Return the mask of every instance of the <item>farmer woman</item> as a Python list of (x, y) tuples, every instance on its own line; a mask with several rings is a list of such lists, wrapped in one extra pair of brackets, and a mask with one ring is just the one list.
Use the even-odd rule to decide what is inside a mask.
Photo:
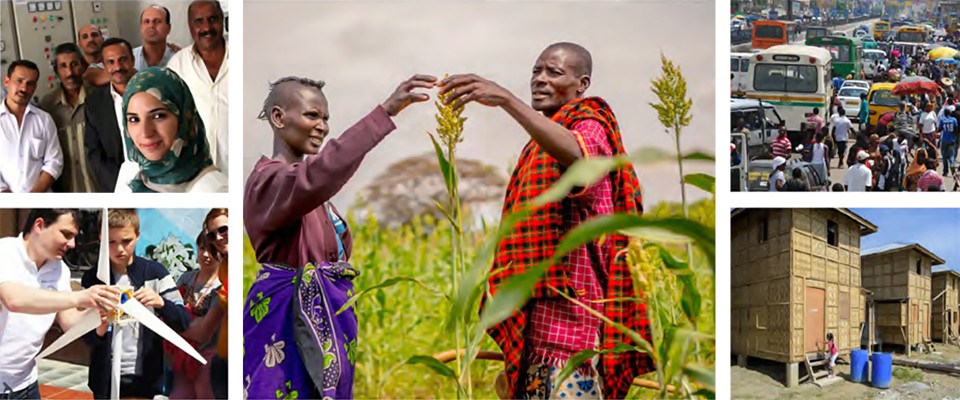
[(428, 101), (428, 95), (412, 91), (417, 88), (433, 88), (436, 77), (417, 75), (401, 83), (390, 97), (321, 150), (321, 145), (328, 133), (328, 103), (322, 91), (323, 82), (299, 77), (283, 78), (272, 84), (259, 117), (270, 123), (274, 138), (273, 158), (261, 157), (248, 178), (244, 194), (245, 208), (244, 223), (258, 261), (263, 265), (244, 303), (244, 382), (246, 398), (277, 398), (285, 396), (304, 398), (353, 398), (354, 350), (357, 344), (357, 321), (352, 309), (337, 315), (352, 289), (351, 279), (360, 273), (348, 263), (352, 249), (352, 240), (346, 221), (330, 201), (356, 171), (365, 155), (396, 127), (391, 119), (412, 103)]

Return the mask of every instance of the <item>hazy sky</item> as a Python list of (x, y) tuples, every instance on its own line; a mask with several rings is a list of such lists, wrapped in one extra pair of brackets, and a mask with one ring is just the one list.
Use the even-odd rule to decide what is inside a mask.
[[(529, 103), (529, 80), (534, 60), (548, 44), (568, 40), (583, 45), (592, 53), (594, 64), (592, 85), (586, 94), (604, 97), (617, 114), (628, 153), (643, 147), (674, 148), (674, 142), (657, 120), (656, 112), (647, 104), (657, 100), (650, 90), (650, 80), (659, 74), (661, 51), (680, 65), (688, 81), (688, 96), (693, 99), (692, 121), (682, 140), (684, 151), (699, 150), (715, 153), (715, 86), (714, 1), (580, 2), (289, 2), (245, 2), (243, 131), (244, 137), (244, 177), (261, 155), (272, 153), (272, 134), (267, 123), (256, 119), (271, 80), (292, 74), (325, 80), (331, 115), (331, 135), (335, 137), (387, 98), (400, 83), (414, 74), (475, 73), (499, 83)], [(393, 120), (398, 127), (366, 158), (359, 171), (334, 200), (338, 206), (351, 206), (358, 192), (394, 161), (433, 151), (426, 132), (435, 129), (433, 102), (413, 105)], [(529, 137), (504, 111), (471, 103), (463, 113), (468, 119), (459, 157), (479, 159), (503, 171), (514, 163)], [(675, 164), (638, 167), (647, 207), (664, 200), (680, 201), (680, 192)], [(713, 172), (714, 164), (686, 165), (685, 172)], [(703, 191), (689, 186), (688, 193), (692, 199), (706, 197)]]
[(869, 208), (865, 209), (850, 209), (878, 227), (878, 231), (863, 238), (861, 245), (862, 250), (895, 242), (918, 243), (946, 261), (944, 265), (934, 267), (939, 268), (948, 267), (960, 272), (960, 248), (957, 244), (960, 237), (960, 209), (939, 209), (935, 208), (907, 209)]

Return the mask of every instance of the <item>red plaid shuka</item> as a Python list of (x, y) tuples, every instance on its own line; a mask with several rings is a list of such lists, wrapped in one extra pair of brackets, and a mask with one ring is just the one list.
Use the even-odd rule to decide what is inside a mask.
[[(569, 198), (545, 205), (523, 220), (500, 242), (492, 268), (499, 271), (488, 280), (492, 294), (510, 277), (522, 273), (544, 259), (551, 257), (565, 232), (559, 230), (563, 223), (564, 208), (572, 206), (573, 200)], [(524, 148), (507, 188), (503, 212), (504, 217), (522, 208), (553, 185), (562, 175), (562, 166), (532, 139)], [(490, 328), (487, 332), (498, 344), (504, 354), (507, 383), (514, 399), (520, 397), (520, 373), (524, 365), (524, 334), (528, 325), (527, 309), (521, 309), (499, 324)], [(576, 99), (564, 105), (552, 119), (570, 130), (579, 120), (593, 119), (601, 123), (607, 132), (614, 157), (625, 153), (617, 121), (610, 107), (598, 96), (582, 99)], [(606, 399), (619, 399), (625, 397), (634, 377), (652, 370), (650, 356), (636, 352), (602, 355), (603, 394)], [(634, 297), (634, 289), (625, 258), (615, 254), (625, 248), (628, 242), (627, 236), (615, 234), (607, 238), (612, 244), (609, 254), (602, 255), (608, 277), (605, 298)], [(609, 173), (613, 189), (614, 212), (642, 214), (642, 202), (638, 179), (632, 166), (625, 166)], [(646, 305), (631, 300), (605, 303), (604, 313), (607, 317), (641, 334), (645, 339), (650, 340), (649, 322), (646, 315)], [(576, 298), (576, 289), (570, 284), (565, 268), (565, 263), (550, 266), (535, 288), (532, 298), (551, 298), (560, 297), (548, 287), (552, 286)], [(604, 325), (602, 330), (601, 349), (610, 349), (619, 343), (629, 343), (629, 338), (612, 326)]]

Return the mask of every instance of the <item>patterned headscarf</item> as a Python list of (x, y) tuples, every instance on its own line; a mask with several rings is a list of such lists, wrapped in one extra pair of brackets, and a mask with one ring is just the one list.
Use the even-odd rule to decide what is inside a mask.
[(129, 159), (140, 164), (141, 172), (129, 183), (133, 192), (155, 192), (147, 184), (155, 187), (159, 185), (178, 185), (191, 181), (204, 169), (213, 164), (208, 145), (203, 122), (199, 115), (192, 95), (186, 83), (173, 71), (162, 67), (150, 67), (136, 73), (129, 82), (124, 95), (122, 111), (125, 121), (130, 98), (134, 95), (141, 92), (149, 93), (162, 102), (167, 110), (176, 116), (178, 120), (177, 138), (169, 151), (159, 161), (149, 161), (135, 145), (124, 122), (123, 130)]

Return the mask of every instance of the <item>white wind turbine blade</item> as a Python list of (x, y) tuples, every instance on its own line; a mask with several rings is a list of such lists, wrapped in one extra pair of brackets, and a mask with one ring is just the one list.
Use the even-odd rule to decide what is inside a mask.
[(98, 327), (101, 323), (101, 318), (98, 310), (94, 309), (89, 309), (84, 312), (75, 324), (55, 341), (52, 343), (37, 356), (37, 360), (48, 356), (72, 342), (88, 332)]
[(108, 210), (104, 208), (101, 215), (101, 222), (100, 241), (98, 262), (96, 276), (102, 282), (107, 285), (111, 285), (110, 276), (109, 249), (109, 239), (108, 214)]
[(136, 300), (132, 298), (130, 298), (123, 303), (118, 307), (131, 317), (179, 348), (196, 359), (202, 364), (206, 365), (206, 360), (184, 339), (171, 328), (158, 318), (148, 309)]
[(121, 361), (123, 352), (122, 345), (122, 341), (123, 333), (121, 324), (115, 323), (113, 326), (112, 346), (111, 375), (110, 385), (111, 391), (110, 399), (115, 400), (119, 399), (121, 368)]

